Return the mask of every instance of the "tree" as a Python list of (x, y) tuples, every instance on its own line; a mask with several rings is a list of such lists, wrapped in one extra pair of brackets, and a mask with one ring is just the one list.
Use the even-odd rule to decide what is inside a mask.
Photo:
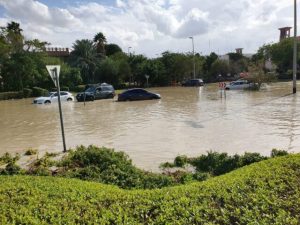
[(249, 74), (247, 78), (246, 79), (251, 82), (255, 84), (254, 89), (259, 91), (263, 83), (269, 83), (275, 80), (276, 80), (276, 75), (273, 73), (266, 73), (264, 69), (264, 62), (263, 60), (257, 63), (253, 63), (249, 65)]
[[(3, 82), (4, 90), (11, 90), (13, 91), (18, 90), (22, 91), (26, 87), (31, 87), (39, 83), (41, 76), (45, 76), (45, 66), (43, 63), (43, 59), (46, 55), (44, 54), (46, 42), (42, 42), (36, 39), (31, 41), (32, 40), (26, 40), (22, 34), (22, 30), (19, 24), (15, 22), (7, 23), (7, 26), (1, 28), (0, 37), (0, 70)], [(34, 47), (37, 51), (33, 50)], [(31, 47), (29, 47), (29, 42)]]
[(105, 45), (107, 42), (106, 38), (102, 32), (97, 33), (94, 37), (94, 39), (93, 39), (96, 44), (97, 53), (101, 55), (101, 56), (105, 56), (106, 55), (105, 50)]
[(118, 69), (115, 64), (115, 63), (112, 59), (108, 58), (107, 58), (103, 60), (102, 60), (97, 70), (96, 74), (96, 78), (97, 82), (104, 82), (109, 83), (117, 87), (120, 83), (120, 80), (118, 74)]
[(110, 56), (123, 51), (122, 50), (117, 44), (108, 44), (104, 46), (106, 47), (105, 48), (106, 56)]
[(23, 50), (23, 46), (24, 36), (22, 35), (22, 31), (23, 31), (18, 23), (12, 21), (11, 23), (8, 23), (6, 27), (1, 27), (1, 35), (10, 46), (11, 50), (10, 48), (11, 53), (21, 52)]
[(92, 41), (85, 39), (81, 40), (78, 40), (74, 43), (73, 48), (74, 49), (71, 53), (70, 60), (70, 64), (80, 69), (83, 80), (86, 83), (93, 83), (95, 80), (94, 76), (97, 66), (99, 62), (97, 55), (96, 47)]
[(216, 60), (211, 66), (211, 68), (210, 73), (212, 77), (217, 78), (218, 78), (219, 75), (226, 76), (229, 72), (229, 66), (228, 62), (227, 62), (223, 60)]

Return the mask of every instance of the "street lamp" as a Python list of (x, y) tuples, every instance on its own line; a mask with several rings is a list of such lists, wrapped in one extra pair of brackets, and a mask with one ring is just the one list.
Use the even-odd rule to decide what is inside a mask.
[(293, 94), (297, 93), (296, 92), (296, 87), (297, 71), (297, 0), (294, 0), (294, 44), (293, 67)]
[(194, 44), (194, 39), (191, 35), (191, 37), (189, 37), (192, 41), (193, 56), (193, 78), (195, 79), (196, 78), (195, 63), (195, 59)]
[(128, 57), (130, 54), (130, 49), (133, 47), (128, 47)]

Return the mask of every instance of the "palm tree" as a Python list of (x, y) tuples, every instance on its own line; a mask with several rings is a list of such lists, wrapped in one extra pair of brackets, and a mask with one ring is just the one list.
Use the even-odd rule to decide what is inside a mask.
[(81, 69), (81, 74), (84, 80), (84, 82), (94, 82), (94, 74), (96, 69), (97, 61), (97, 53), (95, 44), (92, 41), (85, 39), (81, 40), (77, 40), (73, 46), (73, 50), (71, 54), (70, 60), (72, 65), (77, 67)]
[(102, 32), (100, 32), (96, 34), (94, 38), (94, 42), (96, 43), (97, 49), (97, 53), (103, 55), (101, 56), (105, 56), (105, 46), (107, 42), (106, 38)]
[(21, 52), (23, 49), (24, 36), (22, 35), (22, 31), (24, 31), (20, 28), (20, 24), (13, 21), (10, 23), (8, 23), (6, 27), (2, 28), (2, 32), (3, 30), (5, 34), (6, 40), (11, 46), (11, 51), (12, 53)]

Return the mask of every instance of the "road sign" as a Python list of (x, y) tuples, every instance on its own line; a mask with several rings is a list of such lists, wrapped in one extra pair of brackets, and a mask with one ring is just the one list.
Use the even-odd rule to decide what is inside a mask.
[[(56, 83), (56, 79), (55, 74), (58, 74), (57, 75), (59, 79), (60, 69), (60, 65), (46, 65), (47, 70), (55, 85), (57, 87)], [(55, 73), (54, 72), (55, 68), (56, 69), (56, 73)]]
[(61, 126), (62, 135), (63, 145), (63, 152), (65, 152), (67, 151), (66, 148), (65, 136), (64, 129), (63, 117), (61, 105), (60, 92), (59, 77), (60, 69), (60, 65), (46, 65), (47, 70), (52, 79), (54, 83), (57, 88), (57, 92), (58, 100), (59, 110)]

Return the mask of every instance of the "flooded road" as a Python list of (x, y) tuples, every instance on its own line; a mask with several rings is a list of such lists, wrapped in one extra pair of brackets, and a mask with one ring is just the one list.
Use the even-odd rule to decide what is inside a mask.
[[(287, 83), (276, 83), (268, 86), (260, 92), (238, 91), (226, 91), (226, 97), (221, 97), (217, 84), (212, 84), (199, 88), (184, 88), (180, 87), (154, 88), (149, 90), (161, 94), (162, 99), (158, 100), (134, 102), (117, 102), (113, 100), (99, 100), (85, 104), (76, 102), (64, 103), (63, 108), (67, 146), (69, 148), (78, 145), (87, 145), (92, 144), (114, 148), (118, 151), (125, 151), (133, 160), (134, 164), (141, 168), (157, 171), (159, 163), (174, 159), (178, 154), (185, 154), (189, 156), (196, 156), (211, 150), (233, 154), (248, 151), (268, 155), (273, 148), (279, 148), (295, 152), (300, 151), (300, 110), (296, 110), (300, 102), (299, 94), (295, 96), (290, 94), (292, 89), (291, 82)], [(57, 104), (45, 105), (31, 105), (32, 99), (0, 101), (0, 154), (7, 152), (22, 152), (29, 147), (36, 148), (40, 151), (57, 152), (62, 150), (62, 146), (58, 108)]]

